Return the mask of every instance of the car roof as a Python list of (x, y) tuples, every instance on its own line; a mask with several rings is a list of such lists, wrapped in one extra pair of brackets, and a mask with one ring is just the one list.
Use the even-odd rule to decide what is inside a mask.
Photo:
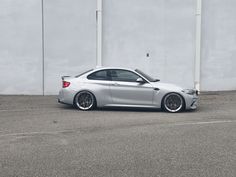
[(97, 67), (92, 71), (96, 71), (108, 69), (115, 69), (128, 70), (134, 71), (136, 69), (124, 67)]

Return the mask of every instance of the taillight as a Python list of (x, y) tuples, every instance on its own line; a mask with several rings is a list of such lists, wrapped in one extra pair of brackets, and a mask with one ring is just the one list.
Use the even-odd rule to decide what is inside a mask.
[(70, 83), (71, 82), (63, 81), (62, 86), (64, 88), (65, 88), (69, 87)]

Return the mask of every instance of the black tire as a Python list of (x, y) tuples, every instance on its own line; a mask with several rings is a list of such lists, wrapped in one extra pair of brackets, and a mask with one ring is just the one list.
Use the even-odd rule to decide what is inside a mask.
[(172, 92), (174, 93), (169, 93), (166, 95), (164, 97), (162, 101), (162, 109), (163, 109), (168, 112), (172, 113), (176, 113), (182, 111), (185, 107), (185, 102), (183, 98), (180, 94), (176, 93)]
[(91, 110), (95, 108), (96, 106), (96, 101), (95, 97), (91, 92), (87, 91), (82, 91), (78, 93), (77, 93), (74, 99), (74, 105), (77, 109), (85, 111)]

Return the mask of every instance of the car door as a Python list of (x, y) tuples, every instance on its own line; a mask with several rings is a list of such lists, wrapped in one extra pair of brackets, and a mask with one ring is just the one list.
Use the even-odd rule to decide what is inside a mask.
[(105, 70), (102, 70), (96, 71), (87, 76), (87, 83), (86, 88), (89, 88), (95, 96), (96, 97), (97, 105), (98, 106), (100, 107), (103, 106), (110, 104), (112, 104), (112, 99), (110, 89), (111, 83), (111, 79), (107, 74), (107, 70), (103, 69)]
[(153, 103), (153, 94), (154, 92), (153, 88), (151, 84), (147, 82), (143, 83), (138, 83), (136, 80), (141, 77), (140, 76), (133, 72), (128, 70), (117, 69), (113, 69), (108, 71), (109, 74), (112, 81), (112, 83), (110, 87), (112, 99), (113, 104), (118, 105), (136, 105), (151, 106)]

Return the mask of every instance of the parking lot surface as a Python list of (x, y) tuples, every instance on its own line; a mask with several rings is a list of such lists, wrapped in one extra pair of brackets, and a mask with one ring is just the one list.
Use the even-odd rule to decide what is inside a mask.
[(162, 112), (158, 110), (136, 109), (100, 109), (87, 112), (79, 111), (69, 106), (57, 104), (56, 96), (0, 96), (0, 177), (236, 177), (236, 92), (217, 92), (201, 94), (199, 108), (195, 111), (184, 112), (175, 114)]

